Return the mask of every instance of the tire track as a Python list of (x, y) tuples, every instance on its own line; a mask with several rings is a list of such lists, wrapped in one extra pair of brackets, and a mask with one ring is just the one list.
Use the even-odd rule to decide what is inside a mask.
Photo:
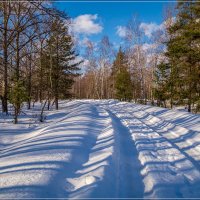
[(118, 159), (117, 160), (117, 181), (116, 179), (118, 186), (117, 193), (117, 197), (122, 198), (142, 198), (144, 194), (144, 185), (142, 181), (142, 176), (140, 173), (142, 167), (138, 159), (138, 153), (131, 138), (130, 132), (127, 128), (120, 120), (116, 115), (109, 110), (107, 110), (112, 120), (115, 134), (117, 135), (117, 141), (115, 142), (116, 146), (116, 150), (117, 154), (116, 155)]
[[(71, 199), (84, 198), (96, 198), (103, 197), (101, 198), (112, 197), (116, 197), (115, 167), (114, 156), (114, 148), (115, 138), (112, 125), (112, 122), (108, 113), (103, 109), (96, 107), (95, 108), (97, 111), (96, 117), (97, 123), (102, 124), (101, 128), (98, 133), (94, 134), (96, 135), (95, 140), (89, 150), (87, 158), (82, 165), (77, 168), (71, 176), (66, 177), (64, 185), (64, 188), (67, 193), (67, 197)], [(107, 185), (107, 187), (104, 186)]]
[(114, 108), (114, 113), (121, 119), (123, 124), (127, 127), (132, 134), (132, 137), (134, 141), (139, 154), (139, 159), (144, 169), (140, 172), (144, 175), (145, 192), (144, 196), (149, 197), (165, 197), (168, 195), (167, 197), (185, 197), (185, 193), (191, 195), (188, 197), (197, 196), (198, 192), (197, 191), (195, 195), (193, 187), (199, 191), (200, 187), (198, 186), (200, 181), (199, 179), (200, 175), (198, 163), (179, 148), (179, 147), (169, 140), (156, 130), (141, 120), (137, 114), (131, 112), (127, 112), (125, 108), (124, 110), (117, 107), (112, 106), (112, 111)]

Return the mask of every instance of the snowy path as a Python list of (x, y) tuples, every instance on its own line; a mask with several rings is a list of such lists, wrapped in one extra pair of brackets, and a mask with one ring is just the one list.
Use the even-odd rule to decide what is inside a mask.
[(118, 197), (123, 198), (130, 197), (137, 198), (135, 197), (142, 198), (143, 196), (144, 186), (140, 173), (139, 173), (141, 169), (141, 165), (138, 159), (138, 153), (132, 140), (131, 139), (131, 135), (127, 127), (123, 125), (119, 118), (110, 111), (109, 112), (111, 117), (115, 128), (114, 130), (117, 135), (116, 153), (117, 155), (118, 175), (117, 180), (116, 180), (118, 184), (117, 191)]
[[(191, 142), (183, 140), (186, 134), (190, 139), (195, 135), (186, 129), (153, 116), (143, 111), (138, 111), (138, 109), (126, 109), (124, 104), (110, 105), (109, 109), (113, 111), (123, 122), (124, 126), (128, 127), (132, 135), (133, 140), (139, 154), (139, 159), (143, 167), (141, 173), (143, 177), (143, 181), (145, 186), (144, 197), (151, 198), (165, 198), (182, 197), (186, 198), (199, 197), (200, 195), (199, 188), (200, 190), (200, 166), (196, 156), (200, 153)], [(192, 151), (188, 152), (181, 146), (182, 142), (187, 149), (192, 149)], [(199, 135), (199, 132), (194, 133)]]
[(152, 107), (114, 101), (110, 100), (100, 101), (84, 100), (86, 101), (75, 101), (62, 103), (62, 108), (59, 112), (51, 113), (47, 118), (51, 123), (30, 129), (24, 129), (20, 125), (16, 131), (5, 124), (0, 130), (0, 198), (76, 198), (124, 198), (128, 197), (147, 198), (177, 198), (185, 198), (200, 197), (200, 126), (190, 121), (199, 122), (200, 117), (188, 114), (171, 111), (174, 115), (170, 118), (170, 111)]

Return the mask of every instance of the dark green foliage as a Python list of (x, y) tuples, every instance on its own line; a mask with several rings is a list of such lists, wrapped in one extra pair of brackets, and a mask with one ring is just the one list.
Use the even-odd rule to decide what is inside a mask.
[(117, 73), (116, 78), (116, 86), (115, 84), (116, 90), (116, 95), (117, 99), (126, 101), (130, 101), (132, 98), (132, 87), (131, 78), (129, 73), (126, 68), (122, 68), (124, 69), (121, 69), (121, 71)]
[(154, 95), (155, 97), (158, 101), (158, 105), (161, 105), (163, 102), (165, 107), (166, 107), (166, 101), (169, 97), (169, 92), (170, 92), (169, 88), (170, 84), (170, 71), (169, 73), (170, 68), (168, 64), (163, 62), (158, 65), (154, 75), (155, 77), (155, 83), (157, 86), (154, 90)]
[(113, 75), (117, 74), (119, 72), (123, 69), (127, 67), (127, 61), (125, 57), (125, 53), (122, 51), (121, 46), (118, 52), (115, 60), (114, 61), (112, 71)]
[(20, 114), (21, 106), (23, 102), (27, 101), (28, 97), (27, 93), (26, 92), (26, 88), (24, 86), (23, 82), (19, 80), (17, 81), (15, 81), (12, 85), (9, 92), (9, 99), (10, 103), (14, 106), (15, 113), (14, 114), (14, 123), (16, 124), (18, 121), (18, 115)]
[(70, 22), (69, 17), (63, 12), (56, 9), (51, 3), (47, 4), (43, 1), (26, 1), (13, 3), (10, 1), (3, 1), (0, 5), (0, 39), (1, 43), (0, 47), (1, 51), (0, 60), (1, 63), (0, 68), (0, 98), (2, 102), (2, 111), (8, 114), (8, 102), (13, 104), (15, 114), (15, 123), (17, 123), (17, 118), (21, 111), (22, 102), (27, 101), (28, 109), (37, 101), (40, 100), (41, 103), (46, 102), (48, 109), (55, 102), (56, 107), (58, 110), (58, 98), (67, 98), (71, 95), (70, 90), (79, 69), (78, 66), (81, 63), (76, 61), (77, 56), (74, 48), (73, 39), (68, 30)]
[(80, 75), (76, 72), (79, 70), (78, 65), (81, 63), (75, 61), (77, 55), (75, 54), (74, 45), (72, 39), (73, 38), (69, 35), (68, 30), (64, 23), (61, 19), (57, 18), (52, 24), (51, 28), (52, 32), (51, 37), (47, 40), (48, 47), (45, 52), (44, 58), (45, 58), (44, 66), (46, 72), (48, 88), (50, 87), (50, 91), (55, 100), (56, 107), (58, 110), (58, 99), (61, 98), (67, 98), (71, 95), (69, 91), (74, 81), (74, 77)]
[(128, 71), (127, 66), (128, 66), (127, 63), (125, 56), (125, 55), (120, 48), (115, 60), (113, 64), (112, 73), (113, 82), (114, 90), (115, 90), (114, 97), (120, 100), (129, 101), (132, 99), (132, 84), (130, 74)]
[(168, 80), (169, 84), (166, 90), (168, 90), (170, 95), (171, 107), (173, 100), (180, 101), (186, 98), (188, 106), (188, 110), (190, 113), (192, 104), (199, 99), (200, 89), (200, 41), (200, 3), (196, 1), (188, 1), (186, 2), (178, 2), (177, 8), (177, 12), (176, 21), (172, 26), (168, 28), (169, 36), (170, 39), (167, 43), (167, 50), (166, 55), (168, 59), (168, 64), (170, 67), (169, 71), (170, 73)]

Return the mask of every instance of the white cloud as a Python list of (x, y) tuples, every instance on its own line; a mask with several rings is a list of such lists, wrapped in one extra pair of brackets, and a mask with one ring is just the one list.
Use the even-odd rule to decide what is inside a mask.
[(117, 32), (116, 32), (119, 37), (125, 37), (126, 35), (126, 27), (124, 26), (117, 26), (116, 29), (117, 27)]
[(73, 32), (80, 34), (84, 34), (88, 35), (100, 33), (103, 29), (103, 27), (98, 23), (95, 21), (98, 19), (98, 15), (97, 14), (93, 15), (87, 14), (83, 14), (85, 15), (81, 15), (72, 20), (72, 28)]
[(157, 31), (162, 29), (163, 28), (163, 24), (157, 25), (159, 24), (153, 23), (141, 23), (140, 25), (140, 29), (144, 31), (145, 35), (150, 38), (151, 38), (152, 34)]

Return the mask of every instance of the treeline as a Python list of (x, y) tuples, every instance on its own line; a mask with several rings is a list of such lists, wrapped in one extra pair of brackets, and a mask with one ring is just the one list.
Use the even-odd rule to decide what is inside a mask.
[(2, 107), (2, 112), (9, 113), (8, 104), (11, 103), (14, 111), (14, 122), (17, 123), (18, 119), (23, 103), (26, 102), (29, 109), (39, 100), (42, 104), (40, 121), (43, 121), (43, 112), (45, 108), (49, 109), (52, 104), (58, 109), (58, 99), (65, 99), (69, 97), (99, 99), (116, 99), (154, 105), (172, 108), (175, 105), (187, 105), (188, 112), (200, 110), (200, 3), (196, 1), (178, 2), (174, 13), (168, 8), (165, 19), (161, 28), (154, 32), (150, 37), (146, 37), (137, 16), (133, 16), (129, 21), (124, 29), (125, 33), (123, 37), (121, 47), (117, 44), (112, 44), (108, 37), (105, 35), (99, 43), (95, 43), (88, 40), (84, 42), (86, 46), (84, 60), (85, 67), (80, 74), (79, 67), (81, 63), (77, 61), (77, 55), (75, 49), (75, 39), (70, 35), (69, 30), (71, 20), (66, 14), (54, 8), (51, 3), (44, 1), (20, 1), (16, 2), (6, 1), (0, 2), (0, 96)]
[(196, 113), (200, 108), (200, 3), (197, 1), (189, 1), (185, 2), (178, 2), (175, 11), (170, 8), (166, 9), (165, 18), (161, 29), (155, 31), (150, 39), (144, 41), (144, 33), (141, 29), (139, 19), (135, 16), (127, 23), (125, 37), (124, 35), (122, 45), (116, 53), (114, 46), (110, 41), (108, 37), (103, 37), (99, 44), (95, 44), (90, 41), (87, 42), (87, 48), (86, 52), (87, 66), (86, 72), (82, 76), (78, 77), (74, 85), (73, 90), (77, 98), (82, 98), (105, 99), (116, 98), (122, 100), (132, 100), (136, 102), (155, 105), (172, 108), (175, 105), (185, 105), (190, 113), (193, 107)]
[[(2, 1), (0, 4), (0, 85), (0, 96), (2, 103), (2, 111), (8, 114), (8, 103), (12, 103), (14, 110), (14, 122), (17, 123), (23, 102), (27, 102), (28, 107), (30, 110), (32, 103), (38, 101), (43, 102), (42, 113), (45, 106), (49, 107), (53, 102), (55, 105), (56, 109), (58, 109), (58, 98), (68, 98), (70, 94), (69, 91), (73, 83), (74, 79), (77, 75), (78, 67), (80, 63), (76, 62), (76, 56), (73, 40), (69, 33), (70, 18), (66, 14), (55, 9), (49, 2), (43, 1)], [(41, 121), (43, 120), (41, 114)]]
[(177, 10), (176, 21), (171, 26), (167, 28), (168, 34), (168, 39), (166, 43), (167, 49), (165, 53), (166, 59), (159, 64), (156, 69), (155, 75), (156, 81), (157, 86), (155, 90), (155, 97), (160, 101), (164, 102), (165, 106), (167, 100), (170, 100), (170, 106), (172, 109), (174, 101), (181, 103), (186, 103), (189, 112), (191, 112), (192, 105), (196, 105), (196, 110), (200, 110), (200, 2), (196, 1), (190, 1), (186, 2), (179, 2), (177, 6)]

